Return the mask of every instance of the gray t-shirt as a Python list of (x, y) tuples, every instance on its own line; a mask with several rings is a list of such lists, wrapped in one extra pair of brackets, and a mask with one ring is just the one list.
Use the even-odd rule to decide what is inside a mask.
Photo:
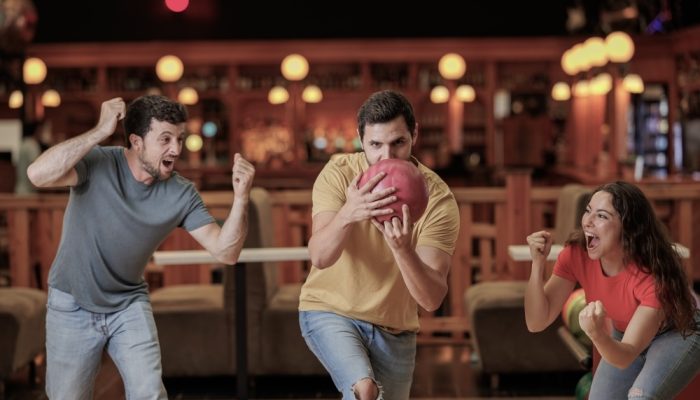
[(143, 275), (147, 263), (152, 254), (172, 230), (179, 226), (190, 231), (215, 221), (208, 211), (192, 182), (175, 173), (169, 179), (148, 185), (137, 181), (128, 166), (123, 147), (104, 147), (96, 146), (75, 167), (78, 174), (78, 184), (70, 189), (70, 195), (64, 218), (61, 242), (49, 276), (49, 286), (73, 295), (80, 306), (92, 312), (105, 313), (122, 310), (135, 301), (148, 301), (148, 290)]

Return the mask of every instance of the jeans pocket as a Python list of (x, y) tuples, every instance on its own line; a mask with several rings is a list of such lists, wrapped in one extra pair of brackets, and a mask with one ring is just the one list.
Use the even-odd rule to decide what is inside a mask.
[(57, 311), (67, 312), (71, 312), (78, 311), (80, 308), (79, 304), (76, 302), (73, 296), (69, 294), (56, 289), (49, 286), (49, 292), (48, 296), (47, 307)]

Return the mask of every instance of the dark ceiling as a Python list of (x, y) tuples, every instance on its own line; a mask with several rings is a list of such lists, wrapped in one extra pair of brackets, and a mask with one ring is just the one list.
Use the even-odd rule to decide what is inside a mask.
[[(639, 33), (659, 34), (700, 23), (700, 0), (574, 0), (510, 1), (498, 0), (444, 1), (440, 0), (368, 1), (323, 2), (291, 1), (190, 0), (190, 7), (184, 13), (174, 13), (166, 9), (163, 0), (33, 0), (39, 17), (33, 43), (112, 41), (185, 40), (308, 39), (313, 38), (380, 38), (554, 36), (602, 33), (613, 28)], [(620, 11), (630, 7), (638, 12), (635, 18), (622, 18)]]

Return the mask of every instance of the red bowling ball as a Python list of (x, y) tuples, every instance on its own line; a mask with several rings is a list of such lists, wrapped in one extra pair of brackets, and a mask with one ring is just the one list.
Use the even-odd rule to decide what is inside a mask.
[(382, 223), (396, 216), (403, 219), (403, 214), (401, 208), (403, 204), (408, 204), (410, 215), (413, 222), (418, 221), (425, 211), (428, 201), (428, 189), (423, 175), (415, 165), (411, 162), (399, 159), (386, 159), (378, 162), (367, 169), (363, 174), (357, 186), (362, 187), (365, 183), (378, 173), (385, 172), (386, 176), (375, 185), (371, 192), (379, 191), (391, 187), (395, 187), (397, 191), (393, 194), (397, 196), (397, 200), (386, 207), (394, 209), (394, 213), (387, 215), (383, 215), (375, 218), (378, 222)]

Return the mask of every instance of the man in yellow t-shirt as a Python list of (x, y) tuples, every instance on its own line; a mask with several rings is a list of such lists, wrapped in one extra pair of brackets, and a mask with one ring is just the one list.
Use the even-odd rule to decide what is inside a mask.
[[(316, 180), (313, 190), (313, 232), (308, 246), (313, 267), (302, 289), (299, 306), (301, 331), (308, 345), (328, 371), (344, 399), (408, 399), (415, 361), (416, 333), (419, 329), (418, 305), (429, 311), (437, 310), (447, 293), (447, 277), (459, 230), (459, 216), (456, 201), (448, 186), (434, 173), (411, 156), (411, 151), (416, 142), (418, 131), (412, 106), (402, 94), (392, 91), (381, 91), (370, 96), (358, 111), (358, 132), (364, 152), (334, 156), (326, 165)], [(388, 158), (411, 160), (424, 175), (429, 191), (429, 199), (426, 211), (420, 219), (414, 222), (406, 205), (402, 205), (402, 215), (394, 215), (391, 220), (380, 224), (373, 217), (394, 213), (387, 206), (396, 200), (393, 187), (373, 193), (369, 192), (386, 175), (378, 174), (361, 187), (357, 187), (361, 174), (371, 165)]]

